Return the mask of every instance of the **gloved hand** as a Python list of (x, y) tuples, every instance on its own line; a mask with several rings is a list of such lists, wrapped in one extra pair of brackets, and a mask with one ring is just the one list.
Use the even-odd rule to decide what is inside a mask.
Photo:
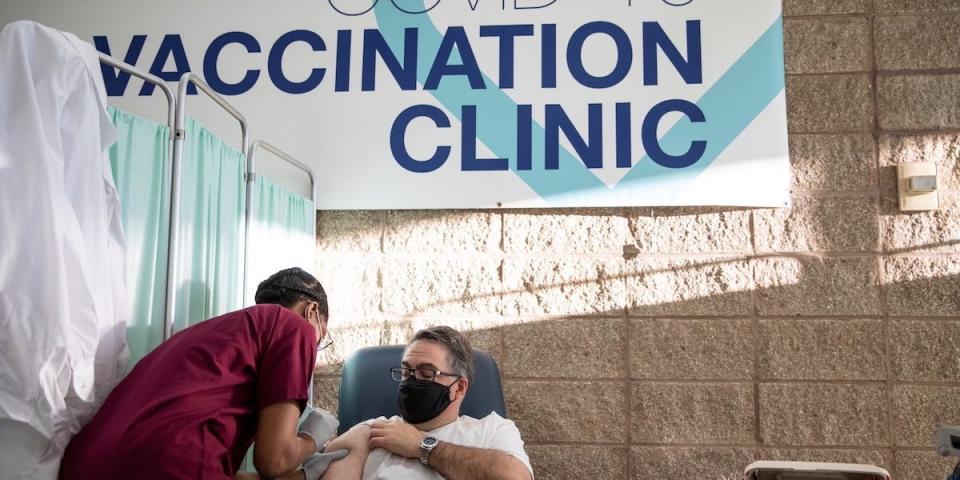
[(312, 409), (298, 429), (298, 435), (305, 435), (314, 440), (317, 446), (317, 452), (322, 452), (325, 444), (335, 436), (340, 422), (328, 411), (321, 409)]
[(333, 461), (341, 459), (347, 456), (348, 450), (343, 449), (325, 453), (318, 453), (311, 456), (303, 463), (302, 467), (305, 476), (305, 480), (319, 480)]

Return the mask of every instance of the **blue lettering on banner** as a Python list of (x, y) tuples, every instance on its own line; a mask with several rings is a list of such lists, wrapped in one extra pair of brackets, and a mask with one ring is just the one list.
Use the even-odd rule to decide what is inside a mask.
[[(156, 56), (148, 72), (164, 81), (173, 82), (178, 81), (186, 73), (191, 71), (184, 47), (180, 35), (170, 35), (165, 35), (160, 45)], [(140, 96), (148, 96), (152, 94), (155, 88), (154, 84), (145, 82), (140, 92)], [(171, 71), (163, 70), (169, 58), (173, 60), (175, 69)], [(188, 90), (188, 94), (196, 94), (196, 90), (195, 85), (190, 84)]]
[(450, 120), (441, 109), (428, 105), (415, 105), (404, 110), (395, 121), (390, 134), (390, 145), (394, 158), (400, 166), (412, 172), (419, 173), (426, 173), (434, 171), (441, 167), (449, 158), (451, 147), (447, 146), (440, 146), (428, 160), (415, 160), (408, 152), (406, 147), (405, 136), (407, 128), (412, 121), (419, 117), (431, 119), (438, 128), (450, 128)]
[(316, 68), (312, 70), (307, 79), (301, 82), (294, 82), (288, 79), (282, 70), (282, 60), (284, 53), (289, 46), (297, 42), (307, 43), (315, 52), (326, 51), (326, 45), (322, 38), (314, 32), (307, 30), (295, 30), (282, 35), (270, 50), (268, 62), (268, 69), (271, 79), (276, 87), (284, 92), (292, 94), (301, 94), (309, 92), (316, 88), (321, 82), (325, 75), (326, 69), (322, 68)]
[[(320, 89), (326, 79), (333, 93), (372, 92), (379, 89), (422, 90), (433, 94), (447, 110), (425, 104), (409, 106), (397, 115), (390, 130), (389, 145), (395, 163), (409, 172), (424, 174), (444, 168), (452, 153), (452, 145), (437, 145), (430, 158), (414, 158), (407, 149), (408, 130), (413, 122), (427, 120), (440, 129), (452, 128), (451, 116), (460, 121), (460, 170), (537, 172), (569, 169), (571, 157), (586, 170), (604, 168), (604, 160), (613, 161), (617, 169), (630, 169), (645, 161), (669, 169), (682, 169), (695, 165), (707, 155), (716, 156), (710, 148), (711, 139), (694, 134), (672, 134), (665, 146), (657, 131), (668, 115), (682, 115), (684, 125), (707, 123), (715, 112), (686, 99), (663, 99), (648, 111), (638, 112), (630, 102), (585, 105), (586, 122), (573, 122), (567, 107), (550, 103), (541, 105), (544, 125), (536, 125), (533, 105), (500, 102), (502, 92), (495, 102), (479, 101), (486, 93), (516, 88), (517, 69), (531, 69), (523, 73), (539, 74), (538, 85), (543, 90), (557, 89), (560, 74), (589, 89), (608, 89), (622, 84), (635, 68), (642, 68), (642, 86), (654, 87), (665, 81), (681, 81), (689, 85), (703, 84), (703, 42), (700, 19), (683, 19), (666, 26), (660, 22), (644, 21), (632, 32), (613, 22), (590, 21), (573, 30), (561, 51), (557, 24), (481, 25), (474, 32), (453, 24), (440, 33), (422, 23), (402, 23), (391, 27), (323, 32), (302, 29), (286, 32), (272, 41), (239, 31), (223, 33), (212, 40), (203, 54), (202, 69), (205, 81), (219, 94), (238, 95), (250, 92), (266, 76), (276, 89), (295, 96)], [(331, 8), (342, 15), (357, 16), (373, 12), (380, 21), (381, 10), (390, 9), (411, 18), (422, 18), (442, 0), (370, 0), (363, 2), (328, 0)], [(191, 66), (180, 34), (162, 35), (148, 71), (166, 81), (177, 81)], [(284, 68), (284, 53), (298, 42), (317, 52), (330, 52), (329, 56), (318, 56), (305, 79), (294, 78)], [(265, 61), (265, 69), (251, 68), (225, 79), (220, 60), (226, 49), (239, 47), (254, 60)], [(599, 38), (617, 61), (609, 70), (592, 72), (583, 61), (590, 56), (585, 44)], [(498, 77), (488, 78), (480, 68), (473, 42), (496, 42)], [(125, 94), (131, 76), (103, 66), (104, 82), (109, 96)], [(152, 38), (140, 33), (131, 37), (123, 58), (128, 63), (137, 64)], [(539, 65), (517, 65), (517, 44), (534, 41), (540, 52)], [(547, 8), (557, 0), (502, 0), (497, 4), (501, 9), (525, 10)], [(499, 120), (512, 138), (503, 142), (510, 150), (489, 146), (487, 124)], [(608, 160), (604, 153), (604, 133), (615, 135), (613, 154)], [(93, 37), (97, 49), (110, 55), (111, 46), (107, 36)], [(478, 156), (478, 142), (485, 142), (495, 154), (486, 159)], [(634, 138), (647, 154), (637, 162), (633, 157)], [(155, 86), (144, 83), (138, 95), (151, 96)], [(467, 0), (469, 10), (476, 10), (484, 0)], [(449, 100), (453, 91), (464, 95), (459, 102)], [(561, 147), (561, 136), (572, 147), (569, 153)], [(378, 71), (385, 71), (389, 80), (378, 82)], [(358, 69), (359, 79), (350, 77), (354, 66)], [(463, 93), (473, 90), (480, 96), (472, 97)], [(612, 117), (612, 130), (604, 120)]]
[[(391, 46), (378, 28), (362, 30), (360, 91), (376, 91), (378, 66), (383, 64), (401, 90), (417, 90), (418, 72), (425, 62), (431, 62), (423, 83), (423, 90), (436, 90), (447, 77), (464, 77), (472, 89), (514, 89), (516, 69), (516, 42), (537, 36), (537, 26), (530, 24), (512, 25), (482, 25), (476, 35), (481, 39), (492, 39), (498, 43), (499, 78), (497, 82), (485, 82), (468, 33), (463, 26), (450, 26), (442, 36), (439, 48), (430, 58), (420, 58), (421, 31), (415, 27), (405, 28), (401, 53)], [(566, 53), (566, 65), (573, 79), (586, 88), (603, 89), (618, 85), (628, 76), (633, 65), (634, 46), (627, 32), (614, 23), (597, 21), (585, 24), (575, 30), (569, 40)], [(659, 85), (658, 58), (663, 55), (687, 84), (702, 84), (702, 43), (699, 20), (686, 21), (687, 51), (685, 56), (658, 22), (644, 22), (642, 28), (644, 85)], [(283, 68), (283, 55), (293, 43), (303, 42), (316, 52), (326, 52), (327, 44), (322, 34), (302, 28), (285, 33), (272, 42), (267, 59), (267, 68), (271, 82), (281, 91), (292, 94), (303, 94), (314, 90), (322, 84), (328, 68), (316, 65), (304, 81), (292, 81)], [(263, 44), (250, 33), (235, 31), (216, 36), (207, 47), (202, 61), (204, 78), (216, 92), (227, 95), (237, 95), (250, 91), (260, 79), (260, 70), (252, 69), (245, 72), (239, 81), (232, 83), (223, 80), (218, 60), (227, 45), (236, 44), (244, 48), (247, 54), (261, 54)], [(191, 69), (182, 38), (177, 33), (162, 36), (149, 71), (164, 80), (175, 81)], [(556, 89), (558, 75), (557, 26), (553, 24), (539, 25), (541, 88)], [(616, 64), (610, 72), (604, 74), (590, 73), (584, 65), (584, 44), (590, 38), (599, 34), (613, 41)], [(351, 92), (350, 74), (353, 63), (353, 32), (349, 30), (336, 31), (335, 63), (335, 92)], [(123, 95), (129, 82), (129, 75), (103, 67), (110, 97)], [(149, 38), (145, 35), (134, 35), (123, 57), (127, 63), (137, 64)], [(111, 55), (111, 47), (107, 36), (94, 36), (94, 45), (100, 51)], [(141, 96), (152, 95), (154, 87), (148, 84), (140, 92)], [(173, 70), (163, 70), (172, 60)], [(518, 5), (518, 9), (536, 8)]]
[(225, 95), (238, 95), (249, 91), (254, 85), (259, 77), (260, 70), (248, 70), (240, 81), (236, 83), (227, 83), (221, 77), (218, 70), (218, 61), (220, 53), (225, 46), (234, 43), (242, 45), (248, 53), (256, 53), (261, 51), (261, 47), (255, 37), (245, 32), (229, 32), (214, 39), (204, 57), (203, 68), (205, 81), (215, 90)]
[[(625, 79), (633, 62), (633, 49), (626, 32), (618, 26), (609, 22), (592, 22), (578, 28), (571, 37), (568, 47), (567, 61), (571, 74), (581, 84), (590, 88), (599, 89), (609, 88), (615, 86)], [(612, 72), (604, 76), (595, 76), (587, 72), (583, 64), (583, 45), (592, 34), (602, 33), (613, 39), (616, 46), (616, 53), (617, 62)]]

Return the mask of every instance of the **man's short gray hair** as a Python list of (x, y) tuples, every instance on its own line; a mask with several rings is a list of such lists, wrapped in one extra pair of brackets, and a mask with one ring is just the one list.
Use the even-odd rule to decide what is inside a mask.
[(408, 344), (408, 346), (418, 340), (425, 340), (435, 342), (445, 346), (448, 351), (448, 362), (455, 373), (464, 377), (471, 381), (473, 376), (474, 368), (473, 350), (469, 342), (463, 334), (453, 328), (446, 326), (434, 326), (417, 331)]

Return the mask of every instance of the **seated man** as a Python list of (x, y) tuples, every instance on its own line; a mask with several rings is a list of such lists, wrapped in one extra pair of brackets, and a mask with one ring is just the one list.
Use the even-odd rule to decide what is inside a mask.
[(452, 328), (440, 326), (422, 330), (416, 333), (404, 352), (400, 367), (391, 370), (394, 380), (400, 381), (398, 393), (401, 417), (380, 418), (359, 424), (327, 445), (326, 450), (349, 449), (349, 456), (330, 465), (323, 478), (329, 480), (420, 479), (506, 479), (529, 480), (534, 477), (519, 432), (514, 423), (492, 412), (481, 420), (459, 415), (460, 408), (469, 387), (474, 367), (472, 349), (463, 335)]

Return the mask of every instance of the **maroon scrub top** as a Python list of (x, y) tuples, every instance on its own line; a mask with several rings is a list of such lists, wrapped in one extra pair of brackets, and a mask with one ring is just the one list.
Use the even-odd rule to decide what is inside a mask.
[(317, 341), (314, 327), (292, 311), (276, 305), (258, 305), (208, 320), (179, 332), (143, 358), (110, 395), (91, 421), (69, 444), (61, 464), (60, 479), (221, 479), (234, 477), (254, 438), (260, 409), (277, 402), (296, 401), (302, 410), (308, 397), (308, 387), (316, 355)]

